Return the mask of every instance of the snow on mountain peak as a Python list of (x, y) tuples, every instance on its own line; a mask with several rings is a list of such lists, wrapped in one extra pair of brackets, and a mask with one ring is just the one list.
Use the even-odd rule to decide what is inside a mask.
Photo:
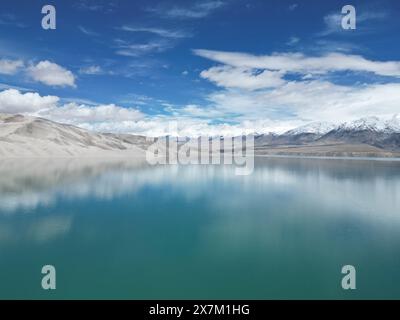
[(334, 129), (336, 127), (333, 123), (327, 122), (314, 122), (309, 124), (290, 130), (284, 134), (288, 135), (292, 135), (307, 134), (312, 134), (323, 135)]
[(396, 114), (388, 121), (387, 122), (387, 127), (393, 131), (396, 132), (400, 132), (400, 114)]
[(333, 130), (356, 131), (361, 131), (368, 130), (377, 132), (392, 133), (400, 133), (400, 114), (396, 114), (389, 120), (385, 120), (375, 116), (365, 117), (357, 120), (345, 122), (339, 125), (334, 124), (329, 122), (315, 122), (298, 127), (286, 132), (285, 135), (289, 135), (310, 134), (324, 135)]
[(396, 115), (390, 120), (384, 120), (374, 116), (362, 118), (358, 120), (347, 122), (338, 127), (342, 130), (352, 131), (356, 131), (369, 130), (379, 132), (400, 132), (400, 119), (398, 115)]

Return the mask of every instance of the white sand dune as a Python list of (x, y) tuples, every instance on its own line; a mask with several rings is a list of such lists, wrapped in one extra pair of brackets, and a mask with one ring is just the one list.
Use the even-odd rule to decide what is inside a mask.
[(46, 119), (19, 115), (0, 114), (0, 158), (48, 157), (143, 157), (146, 144), (150, 143), (144, 137), (129, 135), (103, 134), (91, 132), (85, 130), (74, 126), (56, 123)]

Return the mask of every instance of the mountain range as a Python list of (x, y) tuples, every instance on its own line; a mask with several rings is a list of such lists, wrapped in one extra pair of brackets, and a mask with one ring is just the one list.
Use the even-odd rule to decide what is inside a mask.
[(274, 133), (258, 135), (256, 137), (256, 145), (258, 149), (277, 149), (286, 147), (294, 152), (296, 149), (308, 147), (309, 150), (321, 148), (326, 150), (320, 152), (325, 152), (330, 149), (329, 153), (333, 155), (338, 152), (341, 153), (358, 153), (382, 153), (382, 155), (393, 152), (394, 153), (400, 152), (400, 117), (397, 115), (389, 120), (383, 120), (376, 117), (369, 117), (350, 122), (346, 122), (338, 125), (324, 122), (316, 122), (291, 130), (279, 135)]
[[(95, 133), (75, 126), (57, 123), (46, 119), (22, 115), (0, 114), (0, 157), (6, 158), (19, 157), (98, 157), (143, 156), (144, 152), (154, 139), (138, 135), (106, 133)], [(316, 122), (290, 130), (282, 134), (271, 133), (255, 135), (255, 150), (257, 155), (331, 156), (370, 157), (400, 157), (400, 116), (396, 115), (391, 120), (383, 120), (377, 117), (370, 117), (336, 125), (324, 122)]]
[(279, 135), (274, 133), (257, 135), (255, 139), (255, 143), (256, 147), (259, 152), (263, 151), (267, 152), (313, 154), (317, 155), (346, 156), (396, 156), (400, 151), (400, 117), (397, 115), (389, 120), (383, 120), (377, 117), (368, 117), (357, 120), (336, 125), (324, 122), (316, 122), (291, 130)]

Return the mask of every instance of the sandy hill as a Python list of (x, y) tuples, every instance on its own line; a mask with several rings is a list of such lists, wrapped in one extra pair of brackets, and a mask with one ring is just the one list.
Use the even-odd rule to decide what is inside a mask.
[(137, 136), (129, 136), (129, 139), (119, 135), (94, 133), (74, 126), (56, 123), (47, 119), (18, 115), (14, 115), (0, 114), (0, 157), (80, 157), (135, 156), (140, 156), (144, 154), (144, 148), (147, 142), (145, 137)]

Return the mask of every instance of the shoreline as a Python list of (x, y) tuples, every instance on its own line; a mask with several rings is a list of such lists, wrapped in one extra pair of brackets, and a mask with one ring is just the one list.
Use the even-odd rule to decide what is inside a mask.
[(361, 157), (353, 156), (355, 157), (349, 156), (309, 156), (303, 155), (305, 156), (299, 155), (283, 155), (261, 154), (255, 154), (254, 157), (271, 158), (279, 158), (308, 159), (312, 159), (333, 160), (353, 160), (374, 161), (389, 161), (400, 162), (400, 157)]
[[(128, 156), (122, 155), (118, 155), (110, 156), (112, 155), (100, 156), (57, 156), (0, 156), (0, 161), (5, 160), (27, 160), (32, 159), (55, 160), (84, 160), (82, 159), (91, 160), (121, 160), (138, 159), (142, 160), (146, 158), (144, 154), (133, 155), (132, 154)], [(400, 157), (377, 157), (355, 156), (326, 156), (304, 155), (297, 155), (259, 154), (255, 154), (250, 157), (259, 158), (280, 158), (303, 159), (310, 159), (333, 160), (351, 160), (374, 161), (387, 161), (400, 162)]]

